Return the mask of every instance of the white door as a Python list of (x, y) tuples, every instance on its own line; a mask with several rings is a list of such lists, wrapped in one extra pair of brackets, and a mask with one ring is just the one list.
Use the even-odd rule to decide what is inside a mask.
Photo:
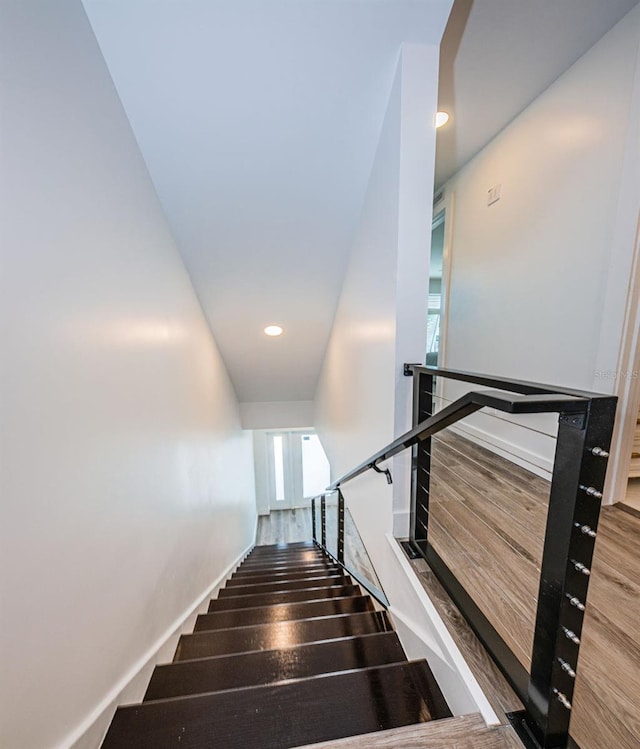
[(267, 481), (269, 505), (269, 510), (288, 509), (309, 506), (310, 498), (322, 492), (330, 482), (329, 463), (317, 435), (310, 431), (269, 431), (267, 435)]

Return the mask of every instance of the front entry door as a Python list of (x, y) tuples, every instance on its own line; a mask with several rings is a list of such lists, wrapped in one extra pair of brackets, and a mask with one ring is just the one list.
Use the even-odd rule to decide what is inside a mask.
[(322, 492), (330, 482), (330, 474), (328, 461), (317, 435), (312, 432), (290, 431), (269, 431), (267, 436), (268, 497), (270, 511), (280, 509), (290, 509), (309, 506), (310, 498)]

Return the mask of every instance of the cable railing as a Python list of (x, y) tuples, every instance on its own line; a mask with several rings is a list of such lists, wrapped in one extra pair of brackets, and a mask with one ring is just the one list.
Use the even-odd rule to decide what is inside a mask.
[[(420, 365), (405, 365), (405, 374), (413, 377), (413, 428), (334, 481), (326, 492), (313, 500), (313, 539), (384, 605), (389, 603), (383, 591), (345, 562), (345, 505), (343, 486), (370, 470), (384, 474), (391, 484), (391, 471), (380, 465), (406, 449), (412, 450), (410, 537), (405, 546), (410, 555), (424, 558), (522, 701), (525, 709), (509, 716), (526, 746), (554, 749), (568, 746), (571, 710), (591, 564), (616, 407), (616, 398), (596, 393)], [(533, 632), (530, 668), (526, 666), (471, 595), (467, 579), (451, 568), (431, 542), (429, 530), (432, 471), (432, 439), (450, 427), (461, 432), (458, 422), (479, 412), (512, 424), (508, 415), (556, 414), (557, 432), (541, 558), (536, 562), (538, 595), (531, 618)], [(453, 401), (444, 397), (435, 387), (436, 377), (493, 389), (470, 391)], [(337, 495), (336, 545), (332, 549), (327, 534), (327, 498)], [(554, 437), (543, 428), (530, 429), (543, 437)], [(473, 488), (469, 480), (462, 477), (466, 492)], [(449, 448), (461, 452), (460, 444)]]
[[(345, 500), (341, 490), (334, 489), (314, 497), (311, 501), (312, 535), (315, 542), (354, 579), (376, 599), (385, 608), (389, 606), (389, 601), (380, 584), (374, 569), (354, 526), (352, 524), (351, 535), (352, 546), (356, 544), (360, 547), (361, 555), (365, 557), (364, 562), (359, 564), (355, 555), (349, 559), (345, 552), (346, 546), (345, 541), (347, 522), (350, 518), (348, 512), (345, 508)], [(333, 498), (338, 499), (335, 506), (336, 514), (334, 529), (335, 533), (331, 534), (331, 522), (330, 515), (333, 508), (330, 503)]]

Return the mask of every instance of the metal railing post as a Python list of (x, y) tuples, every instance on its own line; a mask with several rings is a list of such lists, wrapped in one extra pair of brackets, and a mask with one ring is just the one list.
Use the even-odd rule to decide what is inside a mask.
[[(427, 550), (428, 521), (429, 509), (429, 491), (431, 452), (432, 437), (429, 437), (412, 448), (411, 494), (410, 511), (410, 542), (419, 549), (424, 556)], [(434, 379), (433, 375), (415, 371), (413, 378), (413, 428), (433, 414), (433, 395)]]
[(342, 564), (344, 564), (344, 538), (345, 516), (345, 504), (344, 497), (341, 490), (338, 488), (338, 524), (337, 555), (338, 561)]
[(524, 719), (541, 747), (549, 749), (567, 745), (579, 649), (589, 578), (616, 405), (616, 398), (601, 397), (589, 400), (583, 413), (560, 413), (558, 433), (542, 561), (530, 679)]
[(316, 499), (315, 497), (311, 499), (312, 526), (312, 538), (314, 542), (317, 542), (316, 531), (316, 512), (315, 514), (316, 506)]
[(326, 496), (322, 494), (321, 501), (321, 544), (323, 548), (326, 548)]

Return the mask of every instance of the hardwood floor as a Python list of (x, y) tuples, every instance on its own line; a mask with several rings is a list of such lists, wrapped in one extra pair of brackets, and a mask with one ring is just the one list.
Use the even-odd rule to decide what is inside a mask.
[(532, 649), (539, 576), (550, 484), (525, 470), (451, 432), (443, 432), (432, 444), (431, 491), (429, 514), (429, 531), (431, 543), (458, 578), (471, 593), (473, 598), (526, 668), (530, 668), (530, 654)]
[[(539, 571), (549, 489), (548, 483), (506, 460), (449, 432), (432, 446), (432, 492), (430, 504), (430, 537), (435, 547), (463, 583), (481, 609), (527, 667), (530, 661)], [(574, 700), (571, 733), (582, 749), (638, 749), (640, 745), (640, 519), (615, 507), (605, 507), (602, 512), (593, 564)], [(428, 568), (422, 567), (423, 582), (433, 598), (438, 599), (453, 631), (461, 622), (443, 591), (437, 594), (437, 582)], [(477, 658), (472, 647), (466, 658)]]
[(261, 515), (258, 519), (258, 524), (256, 546), (269, 545), (279, 543), (292, 543), (311, 540), (312, 534), (311, 512), (309, 507), (290, 510), (274, 510), (268, 515)]
[[(479, 714), (452, 718), (354, 737), (313, 745), (314, 749), (522, 749), (521, 745), (510, 731), (503, 728), (488, 728)], [(298, 749), (311, 749), (310, 745)]]

